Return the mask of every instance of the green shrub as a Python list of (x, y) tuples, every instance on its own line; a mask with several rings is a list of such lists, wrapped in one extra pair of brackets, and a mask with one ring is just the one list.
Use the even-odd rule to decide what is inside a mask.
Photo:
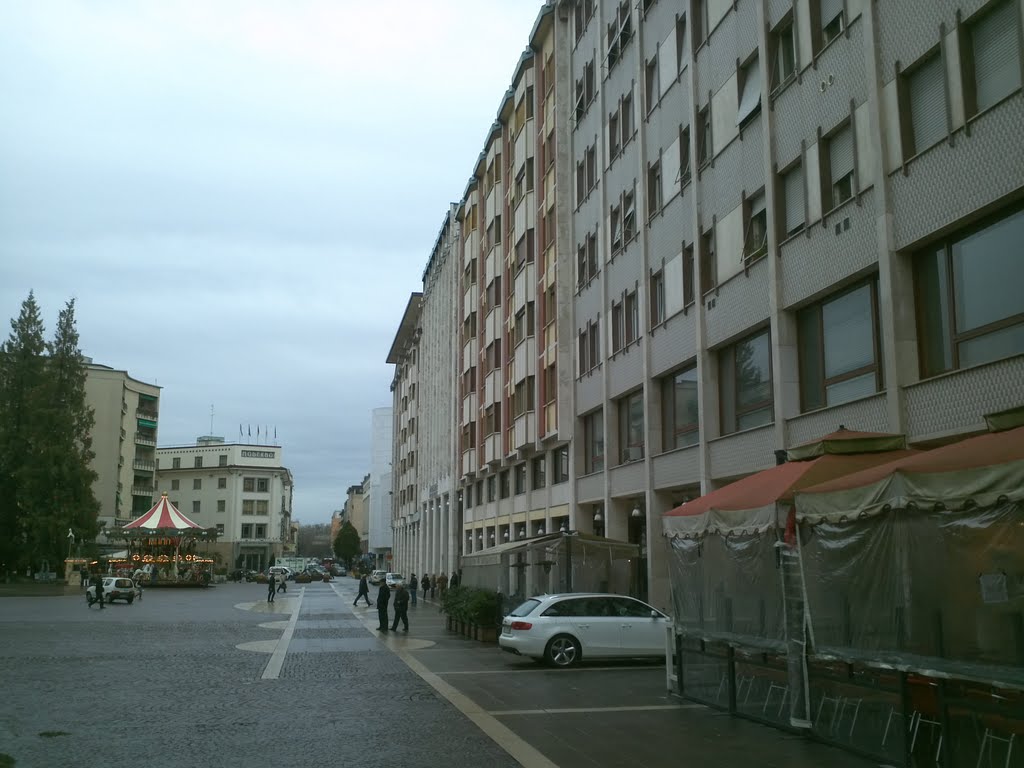
[(482, 626), (492, 626), (500, 621), (500, 595), (492, 590), (462, 586), (447, 589), (442, 600), (442, 609), (454, 620)]

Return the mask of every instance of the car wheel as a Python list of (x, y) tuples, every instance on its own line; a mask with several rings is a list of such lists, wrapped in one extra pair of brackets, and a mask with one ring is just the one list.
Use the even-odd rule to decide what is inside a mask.
[(562, 668), (567, 668), (576, 664), (580, 659), (582, 654), (579, 642), (574, 638), (568, 635), (559, 635), (551, 639), (546, 647), (545, 658), (549, 664)]

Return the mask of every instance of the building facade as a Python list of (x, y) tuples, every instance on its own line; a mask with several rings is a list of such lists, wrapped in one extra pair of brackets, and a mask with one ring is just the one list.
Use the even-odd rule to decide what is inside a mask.
[(392, 523), (392, 449), (393, 413), (391, 407), (373, 409), (371, 417), (371, 465), (368, 482), (364, 482), (364, 500), (366, 508), (368, 528), (368, 552), (374, 556), (379, 567), (386, 567), (392, 559), (393, 536)]
[(1024, 369), (1024, 262), (1024, 153), (1018, 152), (1024, 113), (1021, 36), (1024, 0), (960, 0), (873, 4), (863, 0), (574, 0), (544, 4), (458, 208), (462, 265), (454, 333), (459, 342), (456, 485), (462, 496), (462, 553), (563, 527), (637, 544), (637, 592), (662, 608), (670, 605), (660, 515), (686, 500), (774, 464), (778, 450), (813, 440), (838, 428), (900, 433), (922, 448), (985, 429), (982, 415), (1021, 404)]
[(121, 526), (149, 509), (154, 501), (155, 455), (158, 431), (160, 387), (135, 380), (127, 372), (90, 362), (86, 366), (86, 403), (94, 412), (95, 422), (92, 433), (92, 449), (96, 453), (91, 466), (97, 474), (93, 492), (100, 503), (99, 521), (102, 526), (98, 541), (107, 542), (105, 532)]
[(282, 465), (282, 447), (265, 445), (227, 444), (222, 437), (199, 437), (194, 445), (158, 448), (156, 452), (157, 472), (157, 492), (166, 493), (173, 505), (200, 526), (218, 529), (218, 542), (210, 549), (220, 554), (220, 563), (230, 568), (237, 567), (262, 570), (269, 566), (272, 558), (294, 554), (295, 544), (291, 515), (294, 484), (291, 471)]

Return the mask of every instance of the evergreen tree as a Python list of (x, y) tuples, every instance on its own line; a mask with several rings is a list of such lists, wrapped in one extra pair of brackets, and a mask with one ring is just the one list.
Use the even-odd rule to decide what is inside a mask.
[(33, 511), (33, 504), (26, 496), (21, 486), (26, 467), (33, 459), (30, 446), (37, 442), (33, 437), (39, 430), (36, 405), (45, 373), (45, 351), (44, 328), (39, 307), (32, 291), (22, 304), (18, 318), (11, 321), (12, 330), (8, 339), (0, 348), (0, 572), (19, 569), (28, 561), (26, 522)]
[(350, 521), (346, 521), (341, 527), (333, 543), (333, 550), (337, 558), (346, 564), (346, 568), (351, 567), (351, 560), (359, 554), (361, 549), (361, 544), (358, 532)]
[(95, 422), (93, 410), (86, 405), (85, 381), (87, 375), (75, 321), (75, 302), (72, 298), (60, 313), (53, 340), (47, 346), (44, 374), (36, 400), (37, 424), (28, 440), (31, 461), (24, 465), (19, 483), (24, 497), (31, 505), (32, 513), (27, 520), (26, 528), (28, 549), (34, 559), (48, 559), (52, 569), (68, 555), (68, 529), (73, 530), (76, 538), (94, 539), (96, 535), (99, 504), (94, 495), (93, 486), (97, 476), (92, 467), (91, 433)]

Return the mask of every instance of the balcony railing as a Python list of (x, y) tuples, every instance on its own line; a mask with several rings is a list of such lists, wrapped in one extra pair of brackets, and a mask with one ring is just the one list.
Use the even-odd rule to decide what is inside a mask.
[(154, 422), (158, 420), (158, 412), (154, 410), (144, 409), (140, 408), (136, 410), (136, 417), (140, 419), (146, 419), (144, 420), (154, 421)]
[(155, 471), (156, 467), (155, 461), (136, 459), (133, 462), (133, 468), (138, 470)]
[(155, 447), (157, 443), (155, 437), (139, 432), (135, 432), (135, 443), (141, 445), (151, 446)]
[(133, 485), (131, 492), (133, 496), (146, 496), (151, 497), (154, 493), (156, 489), (152, 486), (147, 485), (141, 486)]

